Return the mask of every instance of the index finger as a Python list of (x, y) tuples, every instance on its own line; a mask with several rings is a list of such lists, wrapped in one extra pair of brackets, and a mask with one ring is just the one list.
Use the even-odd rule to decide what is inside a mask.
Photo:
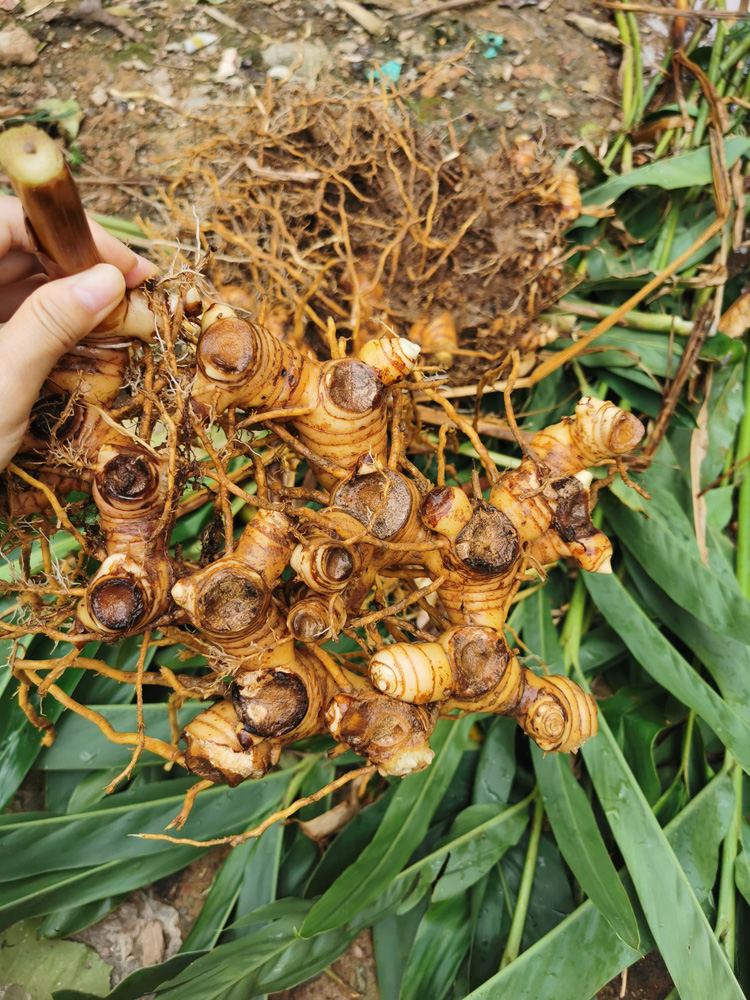
[[(127, 287), (133, 287), (157, 273), (158, 269), (152, 264), (109, 234), (97, 222), (87, 219), (96, 246), (103, 261), (117, 267), (125, 277)], [(0, 196), (0, 260), (12, 249), (19, 249), (33, 254), (35, 250), (26, 228), (23, 208), (19, 199), (9, 196)]]

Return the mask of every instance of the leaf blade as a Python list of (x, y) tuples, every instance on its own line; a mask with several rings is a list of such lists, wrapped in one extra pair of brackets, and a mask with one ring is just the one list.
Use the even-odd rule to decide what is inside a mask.
[(368, 904), (374, 902), (396, 876), (425, 835), (431, 817), (438, 805), (458, 765), (471, 722), (464, 719), (437, 727), (433, 742), (438, 748), (435, 758), (428, 769), (403, 781), (393, 798), (375, 836), (352, 865), (340, 875), (312, 908), (301, 929), (302, 936), (317, 934), (345, 923)]
[(543, 752), (533, 745), (532, 758), (537, 779), (557, 845), (581, 886), (613, 928), (621, 940), (634, 950), (638, 951), (640, 938), (636, 916), (604, 843), (588, 799), (573, 775), (568, 760), (560, 755), (550, 753), (545, 761)]

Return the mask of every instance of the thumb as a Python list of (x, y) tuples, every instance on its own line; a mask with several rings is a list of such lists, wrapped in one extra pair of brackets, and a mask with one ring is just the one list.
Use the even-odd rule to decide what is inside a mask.
[(12, 358), (19, 369), (23, 366), (25, 375), (42, 371), (42, 381), (57, 360), (77, 342), (92, 331), (118, 303), (125, 293), (125, 281), (120, 271), (112, 265), (100, 264), (79, 274), (43, 284), (26, 299), (0, 333), (0, 354)]
[(0, 452), (7, 453), (10, 447), (19, 445), (31, 408), (44, 381), (54, 365), (65, 352), (94, 329), (113, 310), (125, 293), (125, 281), (120, 271), (110, 264), (100, 264), (80, 274), (47, 283), (34, 291), (0, 330), (0, 398), (4, 401), (0, 418)]

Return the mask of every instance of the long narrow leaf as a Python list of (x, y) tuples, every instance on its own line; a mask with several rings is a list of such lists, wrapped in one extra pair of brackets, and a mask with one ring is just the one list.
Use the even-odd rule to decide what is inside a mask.
[[(614, 200), (631, 188), (652, 185), (671, 190), (699, 185), (710, 185), (712, 181), (712, 163), (708, 146), (676, 156), (664, 158), (622, 174), (586, 192), (583, 198), (584, 205), (604, 205)], [(732, 166), (735, 161), (750, 150), (750, 139), (742, 136), (725, 140), (724, 147), (728, 167)]]
[(734, 976), (726, 955), (714, 934), (684, 871), (640, 789), (603, 717), (598, 737), (584, 744), (582, 752), (601, 803), (628, 869), (652, 934), (683, 1000), (703, 1000), (714, 995), (726, 1000), (744, 1000), (744, 996)]
[(649, 505), (647, 517), (612, 498), (607, 498), (604, 507), (608, 522), (616, 528), (618, 537), (650, 576), (675, 602), (709, 626), (743, 643), (750, 644), (750, 603), (743, 595), (733, 577), (718, 573), (703, 564), (695, 540), (676, 529), (675, 521), (657, 508), (656, 504)]
[(436, 751), (435, 758), (428, 769), (403, 781), (394, 796), (375, 836), (352, 866), (343, 872), (307, 915), (301, 931), (304, 936), (310, 936), (346, 923), (357, 913), (378, 898), (396, 876), (425, 835), (431, 818), (448, 786), (459, 762), (472, 721), (468, 716), (465, 720), (440, 724), (431, 742)]
[[(6, 818), (11, 821), (0, 827), (0, 880), (0, 904), (13, 881), (56, 870), (91, 866), (173, 850), (175, 846), (167, 842), (143, 840), (130, 835), (145, 832), (161, 833), (180, 808), (186, 791), (195, 782), (192, 778), (161, 782), (148, 788), (149, 795), (128, 792), (117, 795), (82, 814), (50, 817), (29, 820), (22, 814)], [(249, 782), (235, 789), (217, 785), (197, 797), (189, 820), (191, 836), (199, 840), (239, 831), (249, 819), (270, 810), (280, 800), (290, 776), (290, 771), (280, 771), (256, 782)]]
[[(433, 901), (444, 900), (463, 893), (496, 864), (507, 850), (518, 842), (528, 822), (528, 815), (522, 810), (508, 810), (508, 818), (503, 820), (503, 812), (498, 815), (497, 807), (489, 805), (470, 806), (457, 817), (450, 834), (456, 841), (450, 852), (448, 862), (433, 891)], [(474, 835), (462, 843), (458, 838), (469, 831)]]
[[(559, 849), (583, 889), (610, 922), (620, 938), (633, 949), (638, 949), (639, 937), (636, 917), (605, 846), (589, 801), (572, 772), (568, 755), (544, 754), (532, 743), (532, 759), (537, 780)], [(531, 651), (539, 654), (543, 662), (552, 670), (564, 670), (563, 654), (552, 618), (549, 600), (545, 592), (539, 590), (528, 602), (527, 615), (524, 621), (524, 640)]]
[[(623, 942), (590, 899), (503, 970), (472, 992), (466, 1000), (567, 1000), (590, 1000), (601, 987), (642, 956)], [(729, 822), (733, 805), (731, 783), (725, 774), (713, 780), (667, 827), (665, 833), (698, 898), (703, 900), (713, 884), (717, 866), (717, 850), (720, 839)], [(639, 917), (640, 951), (645, 954), (654, 946), (646, 920)]]
[(546, 756), (534, 745), (531, 756), (547, 814), (560, 851), (583, 889), (610, 923), (620, 939), (635, 951), (639, 946), (639, 934), (636, 916), (607, 851), (588, 799), (572, 773), (567, 756), (552, 754)]
[(584, 574), (585, 583), (594, 601), (610, 625), (614, 628), (643, 667), (665, 688), (700, 715), (716, 733), (745, 771), (750, 772), (750, 725), (737, 715), (695, 671), (653, 624), (614, 575)]
[(420, 923), (414, 943), (407, 962), (400, 993), (400, 1000), (421, 1000), (428, 997), (432, 1000), (442, 1000), (447, 995), (460, 964), (471, 942), (472, 931), (469, 896), (464, 893), (431, 905)]

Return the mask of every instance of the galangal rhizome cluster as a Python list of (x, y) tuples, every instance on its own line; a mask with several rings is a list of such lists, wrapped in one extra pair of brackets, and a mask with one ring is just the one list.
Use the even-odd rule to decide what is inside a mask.
[[(17, 595), (25, 619), (0, 626), (10, 639), (34, 631), (71, 645), (71, 652), (43, 662), (13, 657), (21, 704), (50, 743), (54, 730), (28, 697), (33, 688), (90, 718), (112, 738), (178, 762), (204, 781), (232, 784), (261, 777), (278, 761), (283, 748), (303, 738), (325, 733), (386, 775), (407, 775), (431, 764), (430, 738), (438, 718), (480, 712), (510, 715), (544, 751), (574, 751), (598, 729), (594, 699), (565, 676), (539, 676), (522, 663), (506, 638), (506, 616), (521, 584), (562, 557), (591, 572), (610, 572), (611, 544), (592, 522), (592, 466), (615, 465), (640, 442), (644, 429), (636, 417), (609, 402), (583, 397), (570, 416), (528, 438), (518, 435), (524, 455), (518, 467), (500, 474), (473, 426), (439, 390), (449, 382), (444, 371), (425, 364), (414, 341), (393, 330), (361, 338), (351, 355), (330, 322), (324, 359), (287, 331), (239, 317), (232, 307), (206, 298), (199, 281), (189, 272), (131, 292), (111, 317), (56, 365), (40, 397), (21, 450), (5, 474), (2, 501), (9, 519), (5, 551), (21, 546), (22, 578), (6, 586)], [(172, 718), (187, 699), (200, 698), (207, 706), (169, 744), (145, 733), (118, 734), (94, 711), (66, 696), (57, 681), (74, 664), (138, 686), (140, 710), (144, 685), (167, 687)], [(67, 248), (27, 183), (15, 180), (44, 258), (65, 271)], [(215, 515), (198, 561), (185, 558), (171, 538), (177, 519), (212, 499)], [(208, 664), (203, 673), (145, 670), (146, 651), (152, 643), (178, 643)], [(137, 669), (123, 672), (81, 653), (88, 641), (111, 642), (142, 635)], [(469, 438), (484, 469), (466, 489), (445, 459), (450, 432)], [(424, 430), (417, 407), (421, 399), (441, 408), (446, 417), (436, 437)], [(79, 543), (76, 555), (54, 559), (49, 539), (62, 529)], [(251, 515), (238, 538), (232, 504), (238, 498)], [(48, 138), (32, 130), (20, 129), (33, 156)], [(437, 458), (434, 482), (418, 467), (420, 454)], [(80, 270), (96, 251), (79, 231)], [(57, 180), (75, 202), (75, 188), (62, 163)], [(512, 383), (520, 358), (511, 350), (503, 370)], [(44, 565), (32, 573), (29, 553), (37, 542)], [(341, 636), (351, 640), (345, 653), (333, 646)], [(450, 362), (450, 343), (439, 360)]]

